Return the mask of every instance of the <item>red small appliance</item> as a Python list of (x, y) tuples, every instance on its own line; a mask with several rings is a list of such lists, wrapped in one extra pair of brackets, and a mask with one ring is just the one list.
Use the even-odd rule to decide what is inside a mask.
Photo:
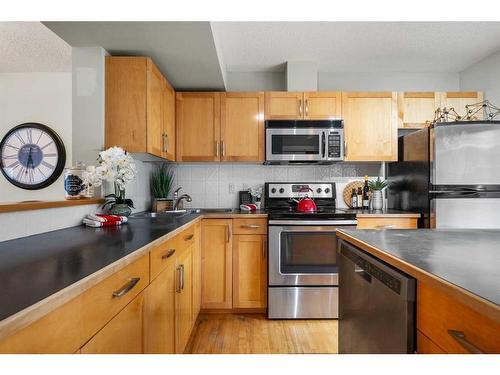
[[(304, 197), (299, 201), (298, 202), (296, 210), (299, 212), (316, 212), (317, 210), (317, 206), (313, 199), (307, 195)], [(313, 192), (312, 188), (306, 187), (308, 188), (304, 188), (300, 189), (300, 192), (306, 192), (310, 191)]]

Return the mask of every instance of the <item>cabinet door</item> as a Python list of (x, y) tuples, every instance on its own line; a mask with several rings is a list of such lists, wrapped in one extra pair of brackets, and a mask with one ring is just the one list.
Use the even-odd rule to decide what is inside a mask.
[(265, 92), (265, 119), (303, 119), (304, 115), (304, 98), (302, 92)]
[(220, 94), (207, 92), (205, 93), (185, 92), (176, 94), (176, 122), (177, 144), (177, 161), (220, 161)]
[(202, 225), (202, 308), (209, 309), (227, 309), (232, 307), (232, 219), (204, 219)]
[(345, 161), (393, 161), (397, 160), (397, 94), (389, 92), (346, 92), (342, 94), (342, 112), (344, 119), (344, 127), (346, 147), (345, 148)]
[(267, 236), (263, 235), (235, 235), (233, 243), (233, 308), (265, 308), (267, 304)]
[(431, 92), (400, 92), (398, 95), (398, 128), (420, 128), (427, 127), (434, 120), (435, 112), (440, 106), (440, 98), (439, 93)]
[(147, 141), (147, 152), (159, 157), (163, 157), (163, 140), (162, 136), (163, 132), (163, 116), (162, 112), (163, 100), (163, 93), (165, 82), (165, 80), (156, 66), (149, 58), (148, 60), (148, 83), (147, 106), (147, 127), (146, 131)]
[(177, 259), (176, 276), (175, 311), (176, 321), (176, 338), (175, 349), (176, 353), (183, 353), (190, 336), (193, 325), (193, 320), (192, 303), (193, 299), (192, 294), (192, 280), (193, 264), (192, 259), (194, 246), (191, 246), (181, 254)]
[(167, 267), (144, 291), (144, 352), (148, 354), (171, 354), (175, 353), (175, 261), (170, 263)]
[(341, 92), (304, 92), (304, 119), (342, 119)]
[[(461, 116), (464, 117), (468, 114), (467, 113), (465, 106), (483, 101), (483, 92), (445, 92), (440, 94), (441, 96), (441, 107), (452, 108)], [(481, 109), (475, 116), (477, 120), (483, 120), (483, 112)]]
[(106, 57), (106, 71), (105, 78), (106, 82), (105, 101), (105, 147), (120, 146), (130, 152), (146, 152), (146, 134), (148, 78), (147, 69), (148, 59), (144, 57)]
[(264, 93), (258, 92), (256, 93), (223, 93), (221, 96), (221, 161), (264, 161)]
[(81, 354), (139, 354), (143, 353), (143, 294), (141, 293), (136, 297), (86, 344), (81, 349)]
[(168, 160), (175, 161), (176, 134), (175, 129), (175, 92), (167, 80), (165, 80), (164, 83), (162, 110), (163, 120), (163, 139), (162, 139), (164, 148), (163, 157)]
[(199, 314), (201, 306), (201, 225), (199, 222), (195, 224), (194, 233), (195, 239), (194, 237), (193, 258), (193, 322), (195, 322)]

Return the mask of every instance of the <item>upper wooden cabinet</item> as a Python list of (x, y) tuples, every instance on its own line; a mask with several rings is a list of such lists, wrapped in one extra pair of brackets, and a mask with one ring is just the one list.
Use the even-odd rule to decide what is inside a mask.
[(177, 129), (177, 161), (264, 161), (264, 123), (263, 119), (264, 105), (264, 94), (259, 92), (255, 93), (220, 93), (212, 92), (200, 93), (189, 92), (185, 93), (177, 93), (176, 119)]
[(341, 92), (265, 92), (265, 118), (269, 120), (278, 119), (328, 119), (341, 118)]
[(220, 93), (214, 92), (183, 92), (176, 94), (176, 119), (177, 141), (177, 161), (220, 161)]
[[(467, 115), (465, 107), (467, 105), (474, 104), (483, 101), (483, 92), (444, 92), (440, 94), (440, 107), (453, 108), (460, 116), (464, 117)], [(476, 115), (479, 120), (483, 119), (483, 112), (479, 111)]]
[(397, 129), (398, 125), (397, 110), (397, 93), (393, 92), (344, 92), (342, 95), (342, 113), (344, 120), (345, 144), (345, 161), (393, 161), (397, 160)]
[(418, 128), (427, 127), (434, 119), (436, 109), (440, 106), (441, 95), (436, 92), (400, 92), (398, 95), (398, 128)]
[(225, 93), (221, 94), (221, 161), (264, 161), (264, 93), (260, 92), (253, 93)]
[(174, 161), (174, 148), (175, 130), (172, 124), (175, 112), (172, 100), (173, 90), (151, 59), (146, 57), (131, 57), (115, 56), (106, 58), (106, 105), (105, 147), (120, 146), (129, 152), (140, 153), (148, 153)]

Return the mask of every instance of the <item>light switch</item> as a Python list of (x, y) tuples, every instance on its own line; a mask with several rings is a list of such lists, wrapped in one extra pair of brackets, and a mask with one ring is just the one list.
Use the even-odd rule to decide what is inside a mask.
[(230, 183), (229, 186), (229, 193), (235, 193), (235, 187), (234, 183)]

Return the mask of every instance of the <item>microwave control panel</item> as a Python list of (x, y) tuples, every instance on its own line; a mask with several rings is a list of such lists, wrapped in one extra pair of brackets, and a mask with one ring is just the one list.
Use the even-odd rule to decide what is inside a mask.
[(329, 132), (328, 137), (328, 158), (340, 158), (342, 157), (341, 144), (341, 136), (340, 132)]

